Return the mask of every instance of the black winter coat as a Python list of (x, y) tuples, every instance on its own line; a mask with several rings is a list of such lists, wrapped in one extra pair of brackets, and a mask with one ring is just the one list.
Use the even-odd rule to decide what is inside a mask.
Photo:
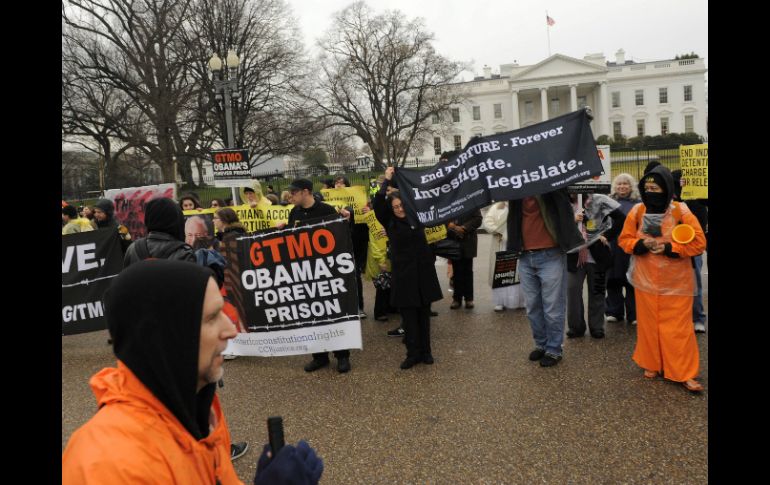
[(447, 229), (447, 237), (451, 239), (455, 239), (459, 241), (462, 255), (462, 258), (475, 258), (477, 255), (478, 240), (477, 231), (481, 225), (483, 220), (480, 209), (461, 218), (453, 220), (454, 224), (461, 226), (465, 229), (465, 234), (461, 239), (453, 230)]
[(153, 258), (184, 261), (189, 261), (197, 264), (197, 260), (192, 247), (168, 234), (161, 232), (152, 231), (144, 238), (139, 239), (129, 246), (124, 257), (124, 267), (142, 260), (137, 251), (137, 244), (143, 244), (143, 240), (147, 240), (147, 248), (149, 253), (149, 257)]
[(388, 201), (385, 197), (387, 184), (387, 179), (373, 199), (374, 214), (385, 229), (389, 239), (392, 270), (391, 293), (391, 304), (396, 307), (421, 307), (428, 306), (431, 302), (441, 300), (443, 296), (436, 273), (433, 255), (426, 241), (424, 230), (422, 226), (410, 226), (406, 218), (400, 219), (394, 216)]

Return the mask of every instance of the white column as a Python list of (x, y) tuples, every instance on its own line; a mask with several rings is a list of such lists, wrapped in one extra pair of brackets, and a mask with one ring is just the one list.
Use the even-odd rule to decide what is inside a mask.
[(512, 128), (513, 130), (521, 128), (520, 127), (519, 103), (518, 96), (518, 90), (513, 90), (511, 94), (512, 106)]
[(570, 84), (570, 111), (573, 112), (577, 110), (577, 98), (576, 89), (577, 85), (573, 84)]
[(540, 92), (541, 96), (541, 117), (542, 117), (541, 121), (545, 121), (549, 119), (548, 116), (547, 92), (547, 88), (541, 88)]
[(607, 88), (607, 80), (604, 81), (600, 81), (599, 100), (599, 113), (598, 117), (597, 132), (593, 134), (597, 137), (601, 135), (605, 135), (612, 136), (608, 127), (609, 123), (609, 102)]

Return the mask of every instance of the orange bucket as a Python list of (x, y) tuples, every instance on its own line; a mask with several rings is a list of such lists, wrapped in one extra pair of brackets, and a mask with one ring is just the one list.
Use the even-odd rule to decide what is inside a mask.
[(679, 224), (673, 228), (672, 233), (672, 239), (676, 242), (680, 244), (686, 244), (690, 242), (694, 239), (695, 235), (695, 230), (691, 225), (687, 224)]

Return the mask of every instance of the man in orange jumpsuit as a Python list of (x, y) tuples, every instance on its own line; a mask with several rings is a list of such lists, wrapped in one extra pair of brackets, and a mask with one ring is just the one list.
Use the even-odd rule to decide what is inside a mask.
[[(699, 353), (691, 318), (691, 310), (696, 289), (691, 258), (702, 253), (705, 248), (705, 236), (697, 219), (684, 203), (672, 202), (674, 193), (673, 178), (666, 166), (657, 166), (644, 176), (639, 186), (642, 202), (633, 207), (629, 213), (618, 241), (620, 247), (632, 256), (628, 278), (635, 290), (637, 313), (637, 343), (633, 356), (634, 361), (644, 369), (644, 377), (651, 379), (661, 374), (667, 379), (681, 383), (691, 392), (700, 392), (704, 387), (696, 380), (699, 370)], [(694, 240), (681, 245), (672, 239), (672, 228), (681, 223), (688, 224), (696, 230)]]

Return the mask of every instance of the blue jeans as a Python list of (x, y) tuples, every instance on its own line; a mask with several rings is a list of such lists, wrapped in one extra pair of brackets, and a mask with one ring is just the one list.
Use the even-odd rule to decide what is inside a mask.
[(562, 354), (567, 297), (567, 257), (559, 247), (528, 253), (523, 253), (519, 259), (518, 266), (520, 274), (521, 288), (525, 296), (528, 317), (536, 347), (540, 349), (544, 349), (547, 353), (558, 356)]
[(705, 324), (707, 316), (704, 311), (702, 295), (702, 278), (701, 273), (702, 269), (703, 257), (704, 256), (701, 255), (693, 257), (694, 265), (694, 270), (696, 275), (697, 289), (697, 295), (694, 296), (692, 312), (693, 323), (703, 323)]

